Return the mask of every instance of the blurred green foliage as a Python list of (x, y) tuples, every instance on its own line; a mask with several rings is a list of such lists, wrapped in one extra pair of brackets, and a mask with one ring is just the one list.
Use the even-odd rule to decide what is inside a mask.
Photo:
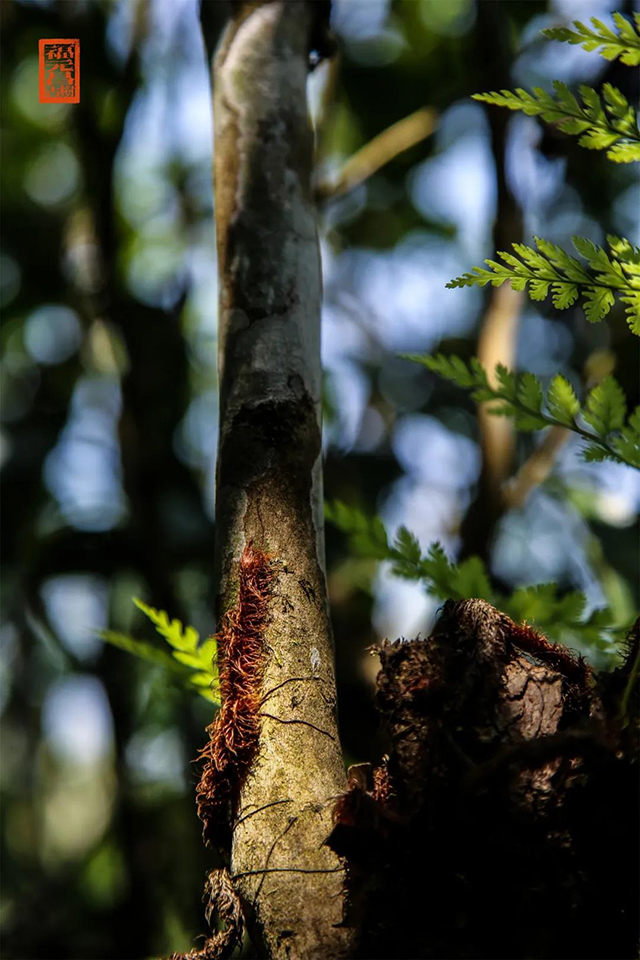
[(337, 502), (326, 506), (326, 517), (348, 536), (351, 548), (359, 555), (390, 562), (393, 575), (421, 582), (429, 593), (441, 600), (477, 598), (486, 600), (509, 615), (517, 623), (526, 622), (549, 637), (552, 642), (578, 648), (599, 667), (611, 669), (619, 664), (623, 651), (620, 645), (632, 624), (628, 622), (614, 625), (612, 612), (608, 608), (595, 609), (585, 618), (586, 597), (581, 591), (572, 591), (561, 595), (556, 584), (550, 583), (518, 588), (509, 596), (502, 595), (491, 586), (489, 575), (481, 558), (473, 555), (459, 564), (452, 563), (439, 543), (432, 543), (424, 556), (416, 537), (405, 527), (400, 527), (393, 544), (389, 543), (385, 529), (379, 517), (366, 517), (359, 509)]
[(198, 631), (187, 625), (186, 630), (178, 619), (170, 620), (166, 612), (149, 606), (135, 597), (133, 602), (151, 621), (156, 627), (157, 631), (173, 649), (171, 655), (148, 642), (137, 640), (129, 635), (107, 630), (99, 631), (99, 636), (104, 640), (122, 650), (149, 662), (159, 664), (171, 673), (176, 673), (180, 679), (187, 687), (196, 688), (197, 693), (210, 703), (220, 706), (220, 699), (217, 642), (215, 637), (210, 637), (200, 645)]

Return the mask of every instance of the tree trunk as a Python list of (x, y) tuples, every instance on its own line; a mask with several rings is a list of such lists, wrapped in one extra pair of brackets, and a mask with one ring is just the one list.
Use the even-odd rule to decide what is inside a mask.
[[(228, 799), (231, 805), (231, 877), (254, 937), (270, 958), (336, 958), (345, 954), (345, 931), (339, 928), (344, 873), (337, 857), (324, 843), (330, 832), (333, 801), (347, 786), (337, 728), (333, 648), (324, 573), (321, 459), (320, 266), (315, 214), (310, 188), (313, 139), (307, 112), (306, 85), (314, 9), (309, 2), (237, 3), (214, 62), (215, 202), (220, 284), (219, 345), (220, 407), (216, 523), (223, 709), (213, 732), (212, 762), (201, 786), (201, 806), (210, 836), (219, 839)], [(226, 792), (219, 793), (220, 780), (227, 777)]]

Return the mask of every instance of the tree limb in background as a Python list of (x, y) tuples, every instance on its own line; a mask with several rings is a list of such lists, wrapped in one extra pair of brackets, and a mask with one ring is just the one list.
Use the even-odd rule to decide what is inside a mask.
[[(219, 339), (220, 427), (217, 474), (216, 557), (220, 615), (233, 614), (234, 650), (250, 632), (260, 663), (251, 682), (261, 678), (257, 739), (248, 768), (229, 794), (231, 873), (253, 936), (269, 957), (324, 958), (344, 955), (347, 935), (335, 926), (340, 921), (343, 872), (338, 858), (323, 844), (331, 829), (331, 800), (346, 787), (337, 727), (332, 635), (328, 615), (324, 566), (321, 461), (321, 377), (319, 343), (321, 281), (315, 210), (310, 185), (312, 142), (306, 99), (309, 45), (317, 12), (313, 3), (237, 3), (214, 62), (215, 200), (220, 287)], [(259, 638), (242, 593), (240, 559), (248, 551), (269, 566), (269, 590), (262, 595)], [(233, 682), (242, 688), (243, 676), (226, 657), (224, 628), (220, 637), (220, 666), (223, 691)], [(213, 749), (211, 775), (215, 782), (217, 753)], [(225, 831), (220, 829), (215, 842), (225, 843)], [(226, 729), (227, 744), (235, 733)], [(254, 703), (254, 688), (246, 696)]]
[[(461, 557), (477, 555), (488, 561), (496, 529), (505, 509), (502, 486), (511, 472), (515, 443), (515, 432), (511, 423), (489, 416), (484, 408), (478, 407), (478, 414), (482, 466), (475, 496), (461, 524)], [(510, 369), (515, 367), (517, 333), (523, 298), (519, 292), (501, 293), (501, 288), (493, 288), (482, 316), (478, 336), (478, 355), (486, 369), (494, 371), (497, 363)], [(486, 111), (495, 171), (497, 191), (497, 209), (492, 233), (494, 245), (500, 247), (522, 239), (522, 217), (520, 208), (507, 182), (506, 153), (509, 122), (508, 115), (500, 111)], [(502, 3), (486, 0), (478, 6), (478, 38), (480, 47), (491, 52), (486, 65), (490, 81), (498, 87), (509, 81), (512, 42)]]
[[(522, 304), (522, 294), (509, 288), (498, 288), (492, 296), (482, 324), (478, 342), (478, 358), (488, 371), (493, 371), (488, 374), (492, 386), (496, 387), (495, 368), (499, 363), (510, 369), (514, 367), (517, 327), (518, 319)], [(490, 416), (481, 406), (478, 413), (484, 452), (493, 485), (498, 489), (509, 474), (512, 460), (514, 444), (514, 433), (512, 425), (507, 421)]]
[(509, 509), (519, 508), (523, 506), (532, 490), (546, 480), (550, 474), (560, 450), (571, 435), (571, 431), (563, 427), (555, 426), (550, 428), (539, 445), (506, 485), (503, 492), (505, 502)]
[[(515, 429), (508, 419), (491, 416), (484, 406), (478, 405), (478, 418), (482, 456), (482, 468), (476, 498), (469, 509), (462, 526), (462, 556), (477, 555), (488, 557), (496, 527), (505, 510), (503, 484), (510, 475), (515, 444)], [(488, 370), (492, 371), (493, 385), (497, 386), (495, 368), (499, 363), (510, 369), (514, 367), (518, 322), (522, 304), (522, 293), (503, 287), (494, 289), (482, 320), (478, 342), (478, 357)]]
[(346, 161), (335, 178), (330, 177), (317, 184), (314, 191), (318, 202), (334, 199), (362, 183), (398, 155), (421, 141), (434, 132), (437, 122), (437, 112), (428, 108), (421, 108), (380, 133), (365, 145)]

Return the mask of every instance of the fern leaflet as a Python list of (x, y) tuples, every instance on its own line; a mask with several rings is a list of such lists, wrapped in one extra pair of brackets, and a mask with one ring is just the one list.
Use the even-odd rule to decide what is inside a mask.
[(563, 82), (554, 79), (555, 97), (542, 88), (534, 87), (532, 94), (521, 87), (513, 91), (505, 90), (474, 94), (473, 99), (524, 113), (528, 116), (539, 116), (547, 122), (554, 123), (566, 134), (580, 136), (579, 144), (587, 149), (607, 150), (607, 158), (615, 162), (630, 162), (640, 160), (640, 133), (638, 129), (636, 112), (618, 88), (609, 83), (603, 84), (602, 90), (604, 101), (594, 89), (585, 85), (579, 87), (582, 104)]
[(588, 51), (597, 50), (606, 60), (614, 60), (619, 57), (621, 62), (628, 66), (640, 66), (640, 13), (634, 13), (635, 26), (617, 11), (612, 14), (617, 29), (617, 33), (595, 17), (590, 18), (591, 28), (579, 21), (573, 21), (574, 31), (567, 27), (554, 27), (541, 31), (547, 38), (581, 46)]
[(573, 242), (576, 249), (587, 262), (586, 266), (558, 246), (535, 236), (536, 250), (518, 242), (512, 245), (516, 255), (506, 252), (497, 252), (503, 263), (486, 259), (488, 270), (479, 266), (446, 284), (449, 289), (470, 286), (500, 286), (508, 280), (514, 290), (526, 290), (532, 300), (542, 301), (551, 293), (553, 305), (559, 309), (566, 309), (582, 297), (584, 313), (590, 322), (599, 322), (608, 314), (618, 298), (624, 304), (628, 323), (633, 333), (640, 336), (640, 249), (635, 247), (626, 239), (608, 235), (609, 252), (586, 239), (574, 236)]
[(176, 619), (170, 621), (167, 612), (150, 607), (137, 598), (133, 598), (135, 604), (154, 624), (158, 633), (164, 638), (173, 649), (170, 653), (147, 642), (138, 640), (128, 635), (112, 631), (99, 631), (101, 638), (125, 651), (149, 662), (161, 665), (175, 673), (190, 686), (194, 687), (201, 696), (218, 706), (220, 705), (220, 689), (216, 639), (212, 636), (199, 645), (199, 636), (196, 630), (188, 625), (185, 629), (180, 621)]
[[(542, 385), (533, 374), (527, 372), (515, 374), (500, 365), (496, 367), (497, 387), (490, 387), (485, 370), (475, 357), (467, 364), (461, 358), (437, 356), (405, 356), (410, 360), (417, 362), (457, 385), (471, 390), (471, 398), (479, 402), (491, 402), (488, 413), (513, 417), (517, 428), (523, 431), (531, 431), (550, 426), (561, 426), (579, 435), (586, 444), (584, 455), (586, 460), (599, 460), (610, 459), (640, 470), (640, 407), (638, 407), (625, 424), (626, 404), (622, 388), (612, 376), (607, 376), (589, 392), (582, 407), (572, 387), (566, 379), (559, 374), (553, 378), (544, 397)], [(581, 425), (582, 421), (589, 426), (590, 430)]]
[(416, 537), (404, 527), (400, 527), (392, 544), (379, 517), (369, 517), (360, 510), (338, 501), (325, 504), (326, 518), (349, 536), (350, 546), (359, 555), (375, 560), (385, 560), (391, 563), (393, 572), (399, 577), (423, 583), (428, 592), (440, 599), (484, 599), (505, 612), (516, 622), (527, 621), (558, 642), (575, 642), (597, 648), (604, 654), (612, 654), (611, 642), (612, 616), (608, 609), (595, 610), (586, 620), (583, 615), (586, 599), (583, 593), (575, 591), (561, 595), (555, 583), (520, 587), (510, 596), (502, 596), (493, 589), (485, 565), (479, 557), (473, 556), (458, 564), (450, 561), (440, 543), (431, 544), (424, 555)]

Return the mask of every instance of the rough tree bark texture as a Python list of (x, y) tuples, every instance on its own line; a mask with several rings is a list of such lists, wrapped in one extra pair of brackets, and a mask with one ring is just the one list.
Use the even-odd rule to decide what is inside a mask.
[(257, 752), (232, 810), (231, 875), (253, 935), (269, 958), (337, 958), (345, 953), (345, 931), (340, 929), (343, 871), (336, 855), (324, 843), (331, 830), (332, 805), (346, 783), (337, 727), (333, 653), (324, 574), (321, 465), (321, 377), (319, 347), (321, 284), (318, 241), (310, 184), (313, 139), (307, 112), (306, 85), (314, 6), (305, 2), (236, 3), (214, 63), (215, 201), (220, 284), (219, 353), (220, 383), (220, 430), (217, 485), (217, 558), (220, 614), (237, 604), (240, 559), (247, 546), (269, 556), (273, 575), (265, 631)]

